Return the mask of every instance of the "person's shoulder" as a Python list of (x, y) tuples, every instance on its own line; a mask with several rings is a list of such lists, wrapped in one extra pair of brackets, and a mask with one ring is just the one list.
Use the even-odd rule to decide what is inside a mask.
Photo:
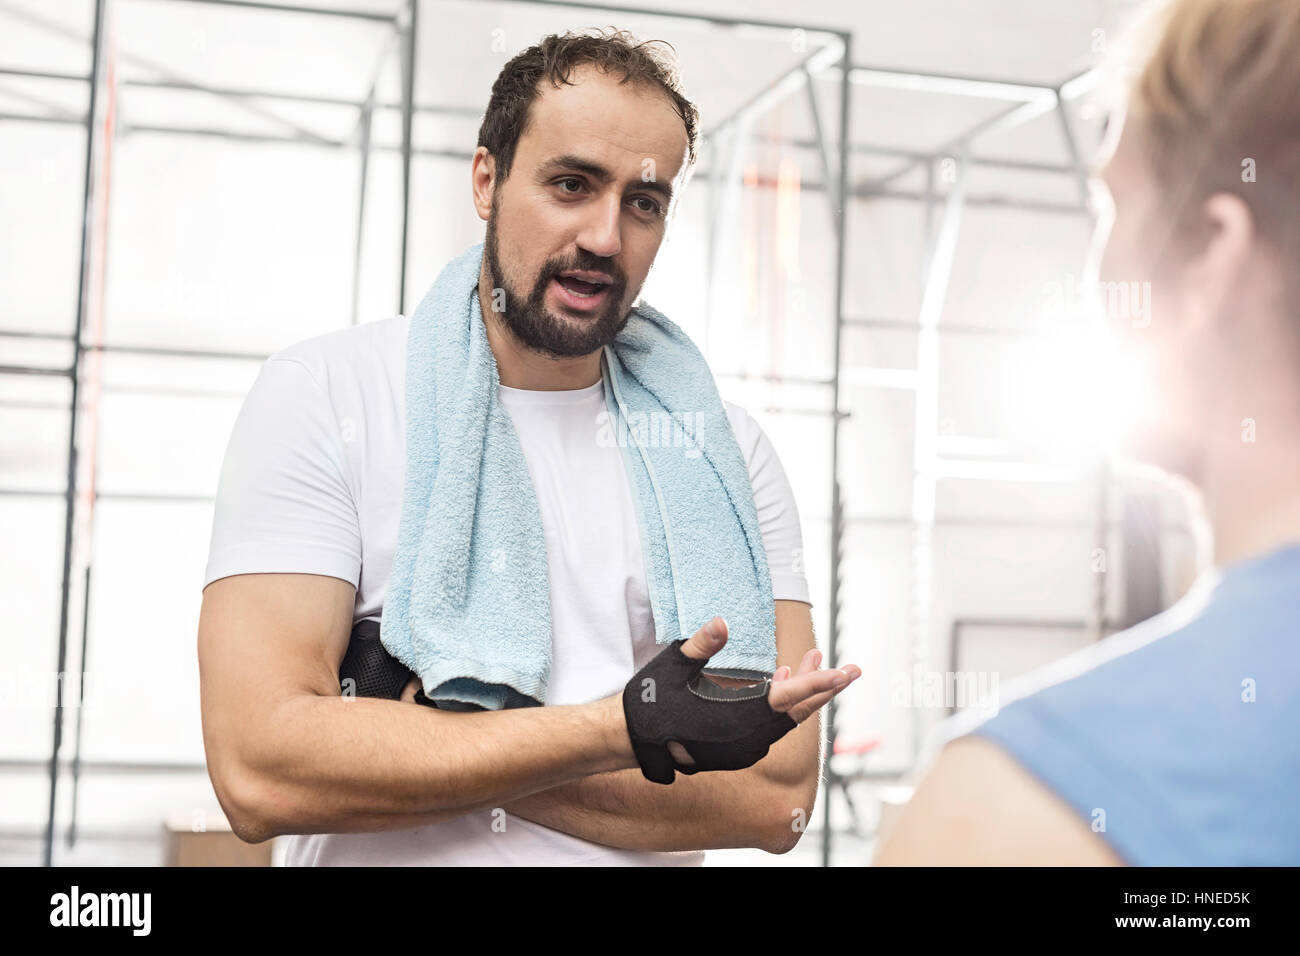
[[(1207, 576), (1202, 578), (1181, 600), (1162, 612), (1126, 630), (1118, 632), (1013, 679), (997, 689), (991, 715), (987, 706), (968, 708), (938, 724), (924, 749), (927, 758), (936, 755), (946, 744), (997, 721), (999, 715), (1028, 703), (1040, 712), (1048, 708), (1061, 719), (1073, 713), (1083, 719), (1103, 709), (1117, 711), (1133, 708), (1151, 709), (1164, 689), (1177, 680), (1179, 659), (1198, 657), (1194, 648), (1215, 625), (1205, 617), (1214, 582)], [(1192, 691), (1184, 685), (1181, 693)]]
[(267, 363), (293, 363), (303, 367), (324, 390), (331, 391), (341, 385), (375, 383), (404, 375), (406, 337), (409, 321), (406, 316), (398, 315), (322, 333), (299, 341), (270, 354)]

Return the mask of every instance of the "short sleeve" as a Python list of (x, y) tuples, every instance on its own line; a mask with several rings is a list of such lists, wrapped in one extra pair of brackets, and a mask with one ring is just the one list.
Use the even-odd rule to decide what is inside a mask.
[(310, 573), (334, 576), (358, 586), (361, 563), (360, 524), (355, 500), (349, 485), (338, 426), (328, 396), (305, 365), (297, 359), (270, 357), (264, 363), (238, 415), (224, 456), (214, 507), (212, 534), (203, 587), (222, 577), (244, 573)]
[(747, 462), (760, 528), (767, 554), (774, 599), (796, 600), (811, 604), (809, 588), (804, 570), (804, 558), (800, 517), (792, 488), (774, 447), (761, 427), (742, 407), (731, 405), (735, 411), (736, 437)]

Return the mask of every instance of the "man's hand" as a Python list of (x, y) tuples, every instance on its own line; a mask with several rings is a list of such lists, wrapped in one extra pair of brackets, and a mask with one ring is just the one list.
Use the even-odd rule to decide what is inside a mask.
[[(838, 669), (818, 670), (822, 657), (821, 652), (814, 648), (805, 653), (797, 672), (793, 674), (787, 665), (774, 671), (768, 701), (773, 710), (786, 713), (799, 725), (861, 675), (860, 668), (850, 664)], [(723, 649), (729, 637), (725, 618), (715, 617), (682, 646), (682, 653), (696, 660), (708, 660)], [(675, 761), (690, 766), (695, 762), (679, 743), (672, 741), (667, 746)], [(705, 678), (722, 687), (744, 687), (751, 683), (740, 679), (710, 676), (706, 673)]]

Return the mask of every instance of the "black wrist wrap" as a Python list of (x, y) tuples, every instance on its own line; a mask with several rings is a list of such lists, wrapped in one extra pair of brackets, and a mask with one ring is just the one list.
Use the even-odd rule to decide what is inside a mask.
[[(676, 770), (689, 775), (700, 771), (735, 770), (751, 766), (766, 755), (771, 745), (798, 724), (786, 714), (772, 710), (769, 702), (770, 676), (760, 672), (711, 668), (715, 675), (759, 681), (754, 687), (722, 688), (701, 674), (708, 662), (687, 657), (681, 650), (684, 638), (669, 645), (630, 679), (623, 692), (623, 708), (633, 749), (645, 777), (655, 783), (672, 784)], [(695, 761), (692, 766), (680, 766), (666, 747), (671, 740), (680, 743)]]

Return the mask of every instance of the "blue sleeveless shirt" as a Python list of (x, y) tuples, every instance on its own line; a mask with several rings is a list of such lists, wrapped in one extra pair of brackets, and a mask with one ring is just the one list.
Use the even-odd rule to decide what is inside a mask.
[(1202, 575), (1185, 598), (1160, 615), (1026, 677), (1016, 698), (970, 732), (995, 742), (1079, 814), (1132, 865), (1300, 865), (1300, 543)]

